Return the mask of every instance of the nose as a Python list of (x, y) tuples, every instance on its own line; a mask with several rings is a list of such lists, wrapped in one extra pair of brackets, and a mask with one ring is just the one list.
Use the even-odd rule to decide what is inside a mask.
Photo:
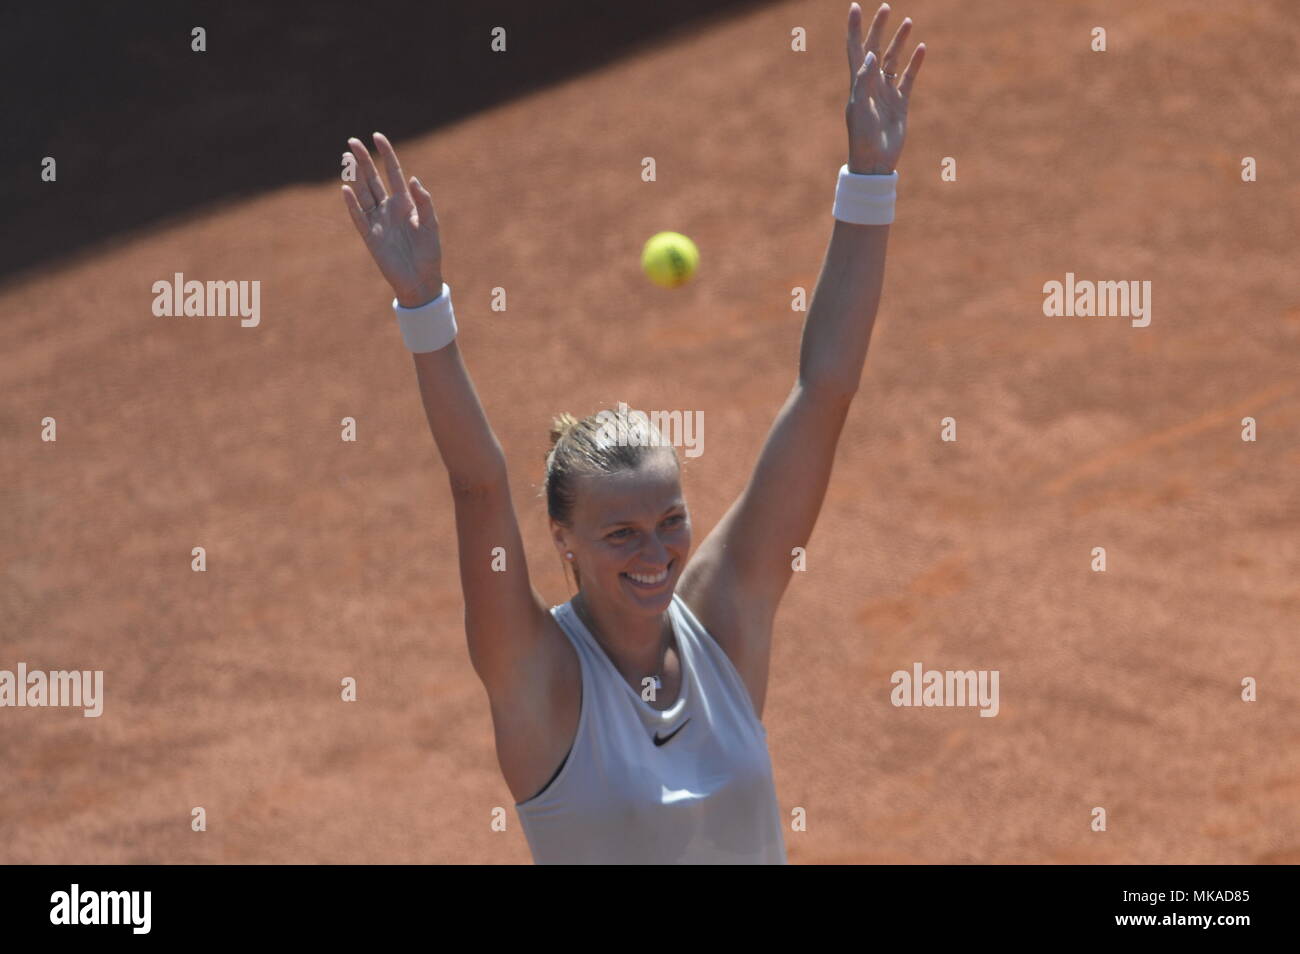
[(669, 558), (668, 550), (656, 533), (647, 537), (648, 542), (642, 549), (639, 556), (645, 563), (656, 566), (665, 565)]

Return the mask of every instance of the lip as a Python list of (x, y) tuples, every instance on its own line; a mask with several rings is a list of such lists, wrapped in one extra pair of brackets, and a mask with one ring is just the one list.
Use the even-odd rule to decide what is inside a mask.
[(625, 573), (620, 573), (620, 578), (632, 588), (638, 592), (649, 593), (653, 593), (662, 589), (670, 583), (672, 578), (672, 571), (675, 565), (675, 557), (667, 566), (664, 578), (661, 582), (651, 585), (641, 583), (632, 579)]

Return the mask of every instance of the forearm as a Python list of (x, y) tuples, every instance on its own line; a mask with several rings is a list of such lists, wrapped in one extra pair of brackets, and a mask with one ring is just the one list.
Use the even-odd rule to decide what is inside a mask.
[(836, 220), (803, 330), (799, 366), (799, 383), (806, 387), (823, 388), (850, 395), (858, 388), (882, 290), (889, 225), (858, 225)]
[(478, 488), (504, 480), (506, 472), (505, 458), (499, 442), (492, 430), (459, 351), (457, 343), (454, 339), (450, 345), (435, 351), (413, 354), (422, 401), (429, 427), (448, 472), (453, 488)]

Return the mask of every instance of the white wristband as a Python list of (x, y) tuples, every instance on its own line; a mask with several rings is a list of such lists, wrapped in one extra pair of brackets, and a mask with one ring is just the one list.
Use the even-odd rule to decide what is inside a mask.
[(402, 307), (394, 298), (392, 306), (397, 316), (402, 336), (407, 348), (414, 353), (424, 353), (438, 350), (449, 345), (458, 333), (451, 302), (449, 286), (444, 282), (439, 296), (426, 304), (413, 308)]
[(898, 175), (897, 170), (886, 175), (852, 174), (846, 163), (840, 169), (833, 209), (834, 218), (848, 223), (864, 225), (884, 225), (893, 223)]

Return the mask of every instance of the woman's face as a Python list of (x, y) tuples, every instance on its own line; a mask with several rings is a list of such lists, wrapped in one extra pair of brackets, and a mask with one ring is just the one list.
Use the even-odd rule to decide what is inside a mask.
[(669, 606), (677, 580), (685, 566), (691, 543), (690, 518), (681, 489), (678, 464), (673, 453), (663, 452), (650, 455), (634, 470), (579, 478), (571, 531), (557, 527), (563, 551), (573, 551), (585, 599), (640, 615), (660, 614)]

